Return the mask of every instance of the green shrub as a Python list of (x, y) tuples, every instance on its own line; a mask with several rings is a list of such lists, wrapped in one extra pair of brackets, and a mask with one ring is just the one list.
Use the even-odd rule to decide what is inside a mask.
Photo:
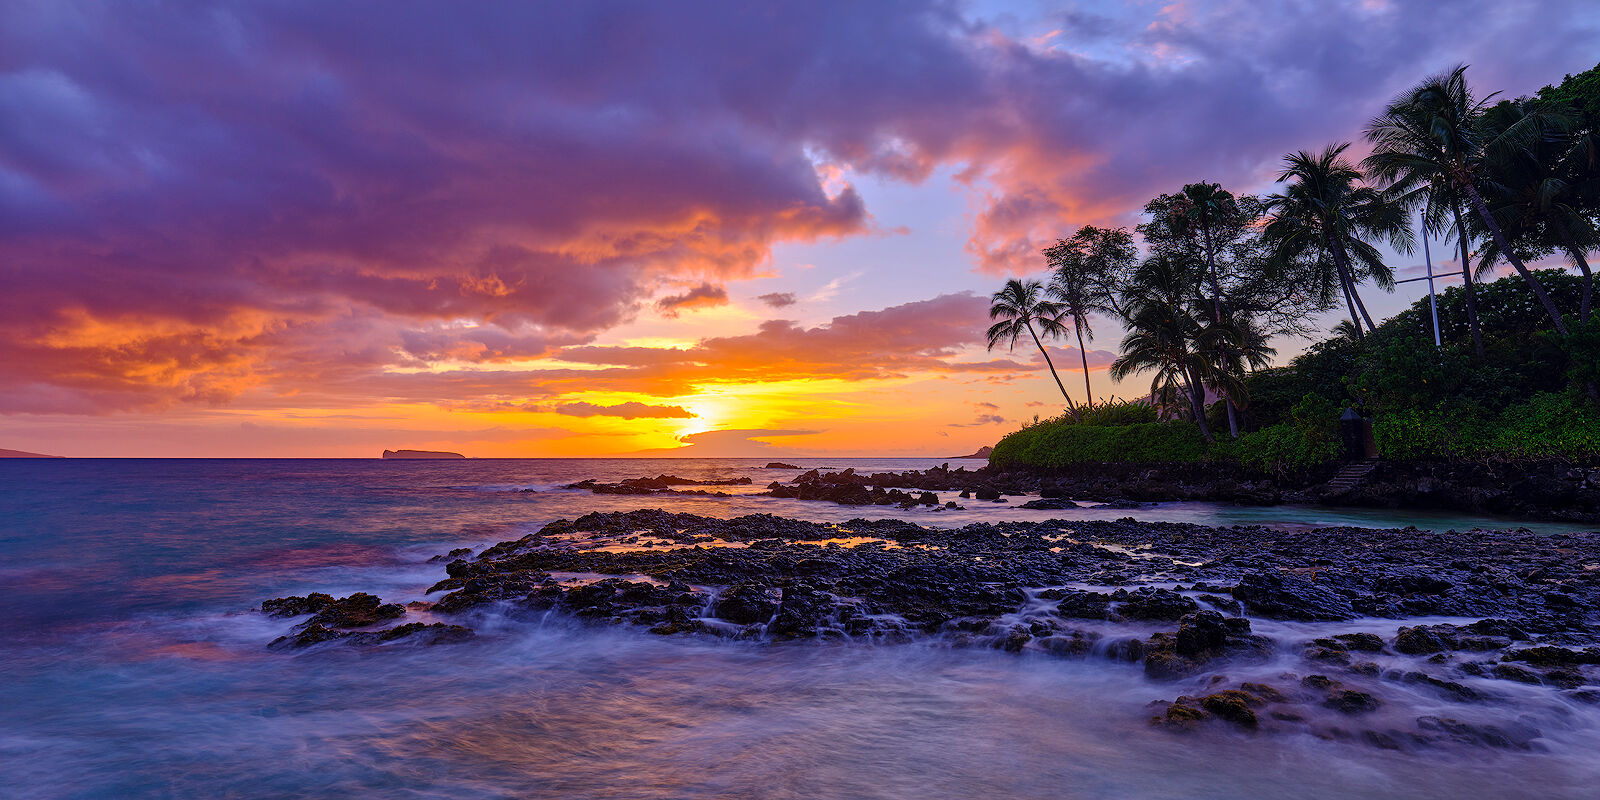
[(1600, 455), (1600, 413), (1590, 404), (1575, 399), (1571, 392), (1540, 393), (1491, 417), (1473, 405), (1453, 410), (1406, 409), (1385, 413), (1374, 421), (1374, 433), (1380, 455), (1391, 460), (1488, 457), (1511, 458), (1561, 457), (1587, 459)]
[(1600, 314), (1595, 314), (1586, 324), (1573, 323), (1570, 336), (1557, 343), (1567, 358), (1566, 376), (1574, 386), (1586, 391), (1591, 386), (1600, 384)]
[(1101, 401), (1091, 408), (1081, 410), (1079, 424), (1097, 426), (1115, 426), (1153, 423), (1159, 421), (1155, 407), (1145, 403), (1125, 400)]
[(1289, 420), (1248, 433), (1231, 442), (1220, 440), (1213, 450), (1217, 455), (1229, 457), (1257, 470), (1280, 474), (1290, 471), (1318, 466), (1338, 459), (1342, 447), (1338, 431), (1339, 406), (1321, 395), (1307, 393), (1288, 412)]
[(1074, 464), (1114, 462), (1189, 462), (1206, 460), (1208, 451), (1195, 425), (1185, 422), (1157, 422), (1110, 426), (1091, 426), (1058, 419), (1036, 423), (1006, 436), (997, 443), (990, 460), (993, 465), (1058, 468)]
[(1600, 417), (1593, 405), (1575, 400), (1571, 393), (1547, 393), (1532, 397), (1526, 402), (1509, 408), (1501, 413), (1487, 439), (1487, 448), (1495, 455), (1506, 457), (1551, 457), (1588, 458), (1600, 453)]
[(1441, 458), (1459, 454), (1464, 446), (1458, 443), (1457, 432), (1445, 415), (1438, 412), (1418, 409), (1403, 409), (1382, 414), (1373, 421), (1374, 437), (1380, 457), (1388, 459), (1404, 460)]
[(1245, 414), (1252, 428), (1262, 428), (1288, 421), (1291, 407), (1306, 394), (1314, 391), (1295, 368), (1287, 366), (1260, 370), (1247, 374), (1244, 382), (1249, 404)]
[(1296, 469), (1311, 467), (1330, 461), (1337, 457), (1337, 445), (1330, 447), (1309, 444), (1289, 423), (1280, 423), (1257, 431), (1243, 434), (1226, 449), (1232, 457), (1244, 465), (1260, 471), (1280, 474)]
[(1290, 412), (1290, 421), (1295, 431), (1306, 444), (1308, 455), (1327, 451), (1330, 459), (1336, 456), (1341, 443), (1339, 428), (1339, 418), (1344, 410), (1340, 405), (1319, 394), (1308, 393), (1295, 403)]
[(1453, 345), (1436, 349), (1430, 340), (1409, 336), (1385, 337), (1374, 335), (1365, 355), (1358, 360), (1355, 370), (1348, 378), (1346, 384), (1350, 393), (1364, 408), (1378, 410), (1433, 407), (1460, 394), (1474, 367), (1468, 354)]

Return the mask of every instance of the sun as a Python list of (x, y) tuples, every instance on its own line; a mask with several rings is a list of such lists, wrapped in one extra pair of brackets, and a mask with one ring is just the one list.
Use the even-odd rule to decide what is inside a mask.
[(695, 417), (676, 421), (682, 424), (679, 434), (683, 435), (738, 426), (732, 423), (741, 410), (734, 399), (716, 394), (695, 395), (682, 403), (683, 407), (694, 413)]

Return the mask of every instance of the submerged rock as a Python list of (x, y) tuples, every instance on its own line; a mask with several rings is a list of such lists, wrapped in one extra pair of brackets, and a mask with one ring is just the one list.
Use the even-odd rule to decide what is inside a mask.
[(312, 593), (305, 596), (295, 596), (271, 599), (263, 601), (261, 605), (262, 612), (270, 616), (289, 617), (316, 613), (336, 601), (332, 596), (322, 593)]
[(277, 598), (262, 602), (262, 612), (272, 616), (294, 616), (315, 612), (312, 618), (296, 626), (296, 631), (272, 641), (268, 646), (275, 649), (302, 648), (330, 641), (341, 641), (352, 645), (370, 646), (405, 640), (428, 645), (465, 641), (474, 635), (472, 630), (462, 625), (414, 622), (379, 630), (349, 630), (353, 628), (368, 628), (381, 622), (405, 616), (406, 610), (398, 604), (386, 604), (373, 594), (357, 593), (338, 600), (319, 592), (302, 597)]
[(324, 626), (332, 628), (343, 628), (368, 626), (404, 615), (405, 609), (396, 604), (384, 604), (379, 597), (365, 593), (356, 593), (344, 598), (336, 599), (327, 594), (313, 593), (303, 597), (286, 597), (262, 601), (261, 610), (271, 616), (288, 617), (310, 613), (315, 615), (302, 626)]
[(1018, 507), (1025, 509), (1040, 510), (1060, 510), (1078, 508), (1078, 504), (1068, 499), (1056, 498), (1043, 498), (1025, 502)]
[(268, 646), (274, 649), (297, 649), (335, 640), (354, 646), (373, 646), (406, 640), (411, 643), (427, 646), (463, 642), (474, 638), (475, 634), (470, 628), (454, 624), (413, 622), (380, 631), (338, 631), (319, 625), (313, 624), (295, 633), (274, 639)]
[(1335, 692), (1323, 701), (1322, 705), (1344, 714), (1351, 715), (1370, 713), (1377, 710), (1381, 704), (1377, 699), (1368, 693), (1351, 689), (1343, 689)]

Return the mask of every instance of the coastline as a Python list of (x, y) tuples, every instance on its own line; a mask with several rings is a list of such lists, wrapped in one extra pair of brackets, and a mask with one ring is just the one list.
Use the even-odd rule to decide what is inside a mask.
[(493, 637), (499, 616), (534, 621), (554, 612), (594, 625), (629, 627), (661, 636), (707, 636), (753, 642), (928, 643), (1057, 658), (1137, 664), (1151, 684), (1149, 724), (1179, 730), (1213, 726), (1310, 734), (1388, 750), (1460, 745), (1525, 751), (1540, 734), (1537, 725), (1501, 721), (1510, 696), (1536, 686), (1554, 703), (1600, 704), (1600, 634), (1585, 610), (1600, 602), (1600, 533), (1538, 535), (1528, 532), (1337, 528), (1292, 531), (1136, 521), (1006, 522), (939, 530), (887, 518), (826, 525), (760, 514), (728, 520), (655, 510), (584, 514), (477, 552), (459, 549), (435, 558), (446, 576), (428, 590), (433, 599), (401, 606), (368, 595), (279, 598), (262, 603), (263, 612), (297, 621), (273, 649), (467, 642), (483, 623)]
[[(1588, 659), (1586, 629), (1552, 627), (1577, 613), (1550, 603), (1592, 604), (1593, 536), (1566, 525), (1492, 533), (1493, 520), (1175, 503), (1129, 510), (1022, 511), (1019, 503), (956, 499), (967, 511), (843, 505), (761, 495), (774, 476), (790, 484), (807, 470), (758, 472), (764, 461), (423, 461), (403, 469), (370, 460), (286, 462), (86, 460), (12, 466), (7, 489), (22, 512), (21, 597), (4, 659), (17, 698), (0, 719), (28, 739), (6, 771), (21, 781), (38, 773), (89, 795), (191, 775), (195, 793), (247, 793), (266, 782), (316, 794), (336, 785), (375, 795), (414, 774), (412, 758), (351, 758), (351, 747), (431, 752), (444, 777), (483, 776), (481, 754), (497, 758), (505, 741), (529, 757), (487, 783), (504, 794), (585, 794), (599, 769), (615, 775), (694, 775), (665, 796), (699, 796), (706, 782), (761, 787), (782, 779), (773, 762), (837, 764), (850, 781), (808, 796), (869, 796), (877, 765), (915, 761), (942, 734), (941, 771), (1012, 797), (1050, 797), (1075, 780), (1052, 771), (1065, 763), (1119, 796), (1136, 796), (1155, 779), (1195, 797), (1234, 796), (1243, 785), (1263, 796), (1443, 797), (1536, 782), (1545, 796), (1586, 797), (1600, 722), (1584, 691), (1599, 687), (1593, 664), (1530, 663), (1531, 658)], [(289, 618), (249, 611), (264, 599), (370, 594), (324, 616), (337, 639), (303, 648), (268, 646), (328, 609)], [(560, 488), (583, 478), (616, 484), (660, 470), (732, 495), (607, 495)], [(1345, 598), (1357, 619), (1294, 619), (1291, 598), (1326, 598)], [(924, 475), (937, 461), (865, 460), (794, 463)], [(1034, 754), (1018, 764), (969, 747), (975, 725), (1003, 751)], [(451, 611), (451, 606), (524, 584), (526, 591)], [(688, 619), (678, 633), (652, 633), (676, 608)], [(618, 780), (615, 796), (638, 796), (643, 778)], [(215, 724), (192, 726), (194, 708), (206, 708)], [(462, 586), (426, 591), (457, 573)], [(334, 715), (360, 727), (323, 728)]]
[[(1451, 511), (1497, 516), (1508, 520), (1600, 523), (1600, 463), (1586, 465), (1560, 459), (1516, 461), (1378, 461), (1359, 463), (1360, 476), (1343, 480), (1336, 464), (1283, 475), (1270, 475), (1235, 464), (1212, 462), (1127, 463), (1084, 463), (1056, 469), (943, 466), (899, 472), (807, 471), (788, 483), (774, 481), (767, 486), (770, 496), (833, 502), (844, 505), (937, 505), (939, 500), (926, 492), (958, 491), (978, 501), (1037, 495), (1030, 508), (1071, 508), (1076, 501), (1137, 504), (1182, 501), (1204, 501), (1248, 505), (1306, 504), (1340, 507)], [(669, 474), (653, 479), (634, 479), (606, 485), (589, 481), (567, 486), (608, 494), (705, 494), (705, 490), (674, 489)]]

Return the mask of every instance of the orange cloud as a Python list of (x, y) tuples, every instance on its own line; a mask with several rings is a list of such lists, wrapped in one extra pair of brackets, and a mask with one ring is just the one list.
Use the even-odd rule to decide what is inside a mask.
[(663, 297), (657, 301), (656, 308), (668, 317), (676, 317), (681, 311), (725, 305), (729, 302), (727, 291), (724, 287), (703, 282), (682, 294)]

